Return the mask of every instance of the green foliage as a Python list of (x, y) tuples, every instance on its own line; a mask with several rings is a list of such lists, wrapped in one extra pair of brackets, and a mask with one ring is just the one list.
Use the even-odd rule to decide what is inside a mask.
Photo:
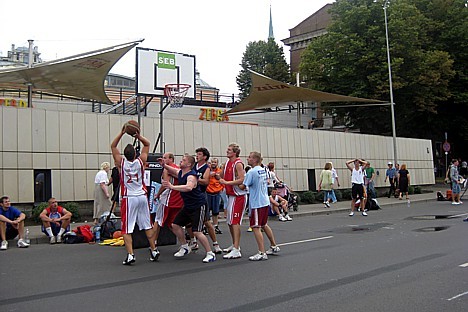
[(306, 204), (311, 204), (315, 202), (315, 193), (314, 193), (310, 191), (305, 191), (307, 192), (302, 193), (300, 197), (301, 199), (301, 203)]
[(342, 199), (345, 200), (351, 200), (352, 196), (351, 196), (352, 194), (350, 189), (345, 189), (343, 190), (342, 191)]
[(249, 69), (279, 81), (286, 82), (290, 81), (289, 67), (285, 59), (283, 50), (273, 39), (269, 39), (267, 42), (263, 41), (250, 42), (247, 46), (243, 56), (241, 65), (242, 69), (236, 78), (236, 80), (240, 93), (240, 98), (242, 99), (248, 96), (252, 84)]
[[(397, 135), (402, 136), (424, 138), (439, 140), (443, 137), (443, 132), (447, 131), (452, 134), (452, 140), (458, 143), (458, 153), (468, 152), (468, 98), (468, 31), (468, 8), (465, 0), (392, 0), (386, 10), (387, 15), (394, 100), (396, 104)], [(337, 0), (334, 4), (331, 12), (333, 20), (327, 34), (313, 40), (302, 54), (300, 67), (301, 77), (311, 88), (329, 92), (388, 101), (390, 97), (384, 14), (383, 6), (384, 0)], [(334, 108), (324, 106), (326, 110), (334, 113), (351, 128), (358, 128), (364, 133), (391, 135), (390, 106), (384, 106), (345, 108)], [(367, 121), (370, 115), (383, 122), (373, 123)]]
[(65, 203), (61, 206), (64, 208), (68, 211), (72, 213), (72, 217), (71, 221), (74, 222), (76, 222), (81, 221), (81, 217), (79, 211), (80, 206), (78, 203), (74, 202), (69, 202)]
[(33, 208), (31, 217), (33, 221), (37, 223), (41, 223), (41, 218), (40, 220), (39, 216), (42, 212), (45, 209), (49, 206), (47, 202), (46, 202), (39, 203), (39, 204)]
[(422, 194), (422, 188), (419, 186), (414, 186), (414, 194)]
[[(79, 212), (79, 208), (80, 208), (79, 204), (75, 202), (67, 202), (63, 204), (60, 205), (64, 208), (72, 213), (72, 221), (77, 222), (77, 221), (81, 221), (81, 217)], [(33, 221), (37, 223), (41, 223), (40, 215), (44, 209), (45, 209), (50, 205), (46, 202), (42, 202), (33, 208), (31, 217)]]

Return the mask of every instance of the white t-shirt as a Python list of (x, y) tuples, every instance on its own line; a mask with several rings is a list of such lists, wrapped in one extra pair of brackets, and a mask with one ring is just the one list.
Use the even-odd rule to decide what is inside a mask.
[(107, 173), (105, 170), (101, 170), (96, 174), (95, 179), (95, 184), (99, 184), (104, 183), (108, 184), (109, 180)]
[(362, 167), (363, 166), (359, 166), (359, 168), (357, 171), (354, 167), (352, 173), (352, 177), (351, 182), (355, 184), (364, 184), (364, 177), (365, 173)]
[(332, 173), (332, 184), (336, 183), (335, 182), (335, 179), (339, 177), (338, 176), (336, 170), (333, 168), (331, 169)]

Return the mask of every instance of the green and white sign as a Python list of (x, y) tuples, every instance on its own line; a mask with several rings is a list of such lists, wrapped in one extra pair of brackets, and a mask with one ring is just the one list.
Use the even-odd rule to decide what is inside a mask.
[(176, 59), (175, 54), (160, 52), (158, 52), (157, 59), (157, 63), (159, 68), (174, 69), (176, 68)]

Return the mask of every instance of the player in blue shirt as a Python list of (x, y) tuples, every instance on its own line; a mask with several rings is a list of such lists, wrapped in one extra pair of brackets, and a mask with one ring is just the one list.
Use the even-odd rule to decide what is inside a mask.
[[(267, 260), (269, 255), (277, 254), (281, 249), (277, 246), (272, 229), (267, 225), (269, 205), (268, 188), (267, 190), (268, 182), (267, 173), (264, 167), (261, 166), (262, 158), (260, 152), (251, 152), (247, 158), (248, 164), (253, 168), (248, 171), (240, 188), (244, 189), (248, 188), (249, 192), (250, 222), (250, 226), (253, 230), (258, 247), (258, 253), (250, 257), (249, 260), (254, 261)], [(270, 242), (271, 246), (269, 250), (265, 251), (263, 235), (261, 231), (262, 227)]]

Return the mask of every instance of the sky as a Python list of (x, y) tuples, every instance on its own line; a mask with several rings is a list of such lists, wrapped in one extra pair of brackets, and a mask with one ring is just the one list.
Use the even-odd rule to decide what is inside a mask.
[[(28, 39), (33, 39), (40, 53), (43, 61), (49, 61), (140, 39), (146, 39), (137, 47), (190, 54), (196, 56), (196, 66), (201, 78), (212, 86), (218, 88), (221, 94), (238, 94), (236, 77), (241, 69), (240, 65), (243, 54), (249, 42), (267, 40), (269, 28), (270, 6), (272, 14), (274, 35), (277, 43), (283, 48), (286, 59), (289, 64), (289, 47), (284, 45), (281, 40), (289, 37), (289, 30), (297, 25), (326, 4), (335, 0), (238, 0), (234, 1), (216, 0), (182, 0), (162, 1), (140, 0), (127, 1), (119, 0), (87, 0), (60, 2), (53, 0), (0, 1), (0, 9), (3, 27), (0, 31), (0, 56), (6, 56), (12, 45), (28, 47)], [(135, 48), (126, 54), (110, 71), (112, 73), (135, 77)]]

